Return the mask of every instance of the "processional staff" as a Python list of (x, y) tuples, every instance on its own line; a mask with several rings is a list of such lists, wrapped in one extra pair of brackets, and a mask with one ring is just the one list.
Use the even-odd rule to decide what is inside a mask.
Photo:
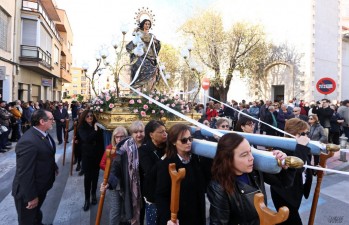
[(171, 179), (171, 202), (170, 206), (171, 214), (171, 220), (173, 223), (177, 223), (177, 215), (179, 208), (180, 187), (181, 180), (184, 179), (186, 173), (185, 168), (180, 168), (177, 173), (176, 166), (176, 164), (172, 163), (170, 164), (169, 165), (169, 172)]
[[(112, 150), (108, 149), (106, 149), (106, 163), (104, 175), (103, 182), (103, 186), (107, 186), (109, 177), (111, 165), (111, 155), (115, 153), (116, 149), (117, 148), (113, 147)], [(104, 202), (106, 190), (105, 188), (102, 192), (101, 190), (100, 200), (99, 203), (98, 208), (95, 225), (100, 225), (100, 222), (102, 214)]]
[(289, 215), (289, 209), (285, 206), (279, 208), (278, 212), (275, 212), (271, 210), (265, 205), (264, 200), (264, 195), (261, 193), (257, 193), (254, 197), (254, 205), (259, 216), (260, 224), (261, 225), (274, 225), (286, 221)]
[(65, 131), (64, 141), (64, 145), (63, 160), (63, 167), (65, 164), (65, 160), (66, 150), (66, 146), (68, 139), (68, 133), (69, 119), (66, 119), (65, 122), (65, 128), (64, 132)]
[(72, 142), (72, 148), (71, 159), (70, 172), (71, 177), (72, 175), (74, 158), (75, 146), (76, 137), (77, 129), (77, 123), (75, 120), (74, 124), (74, 128)]
[[(318, 202), (320, 191), (322, 180), (324, 175), (324, 171), (318, 170), (317, 173), (317, 181), (316, 186), (314, 192), (313, 200), (308, 222), (308, 225), (313, 225), (314, 223), (316, 212)], [(339, 151), (339, 145), (337, 149), (336, 146), (337, 145), (328, 145), (328, 149), (327, 147), (328, 152), (327, 154), (323, 153), (320, 154), (320, 159), (319, 166), (323, 168), (325, 168), (327, 159), (332, 157), (334, 154), (334, 152)]]

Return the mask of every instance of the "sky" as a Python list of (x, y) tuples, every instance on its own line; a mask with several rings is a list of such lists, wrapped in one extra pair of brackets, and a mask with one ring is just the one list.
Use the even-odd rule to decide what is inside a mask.
[(144, 7), (148, 7), (155, 15), (155, 25), (151, 32), (155, 34), (158, 39), (164, 42), (174, 44), (178, 39), (178, 35), (177, 31), (179, 26), (191, 15), (201, 9), (205, 8), (215, 0), (133, 0), (129, 1), (101, 0), (96, 1), (90, 0), (55, 0), (58, 7), (66, 11), (73, 33), (73, 62), (74, 66), (81, 66), (84, 62), (88, 62), (91, 68), (95, 62), (95, 58), (96, 52), (100, 49), (101, 45), (111, 45), (111, 40), (117, 36), (121, 37), (120, 27), (124, 24), (128, 24), (129, 31), (125, 38), (132, 40), (131, 32), (136, 26), (134, 16), (138, 9)]
[[(148, 7), (155, 15), (155, 25), (151, 31), (163, 43), (169, 43), (180, 49), (185, 46), (187, 40), (183, 40), (178, 32), (178, 28), (189, 18), (194, 16), (204, 10), (211, 9), (219, 12), (222, 16), (225, 29), (228, 29), (234, 22), (243, 20), (264, 25), (267, 38), (275, 43), (281, 43), (286, 42), (290, 45), (305, 51), (309, 47), (311, 26), (311, 3), (303, 0), (267, 0), (263, 1), (259, 0), (146, 0), (131, 0), (127, 1), (111, 0), (55, 0), (58, 7), (65, 10), (71, 25), (74, 39), (73, 44), (73, 66), (81, 67), (84, 63), (88, 63), (90, 68), (89, 73), (96, 67), (95, 55), (103, 44), (111, 47), (111, 42), (114, 36), (121, 36), (120, 27), (124, 24), (128, 24), (129, 30), (126, 36), (127, 42), (132, 39), (132, 30), (136, 27), (134, 16), (138, 9), (144, 7)], [(233, 80), (230, 90), (236, 90), (245, 85), (241, 83), (237, 80)]]

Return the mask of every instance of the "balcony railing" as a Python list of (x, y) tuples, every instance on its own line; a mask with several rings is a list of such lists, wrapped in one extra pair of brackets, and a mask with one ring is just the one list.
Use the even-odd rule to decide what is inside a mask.
[(42, 64), (49, 69), (52, 69), (51, 63), (52, 57), (51, 59), (51, 54), (48, 52), (44, 52), (40, 47), (36, 46), (21, 45), (21, 56), (19, 56), (23, 59), (27, 59), (35, 61), (39, 61)]
[(27, 0), (22, 0), (22, 10), (29, 11), (37, 12), (41, 14), (45, 20), (56, 37), (60, 42), (62, 39), (59, 33), (56, 28), (54, 23), (49, 17), (45, 10), (42, 6), (40, 2), (40, 1), (35, 2)]

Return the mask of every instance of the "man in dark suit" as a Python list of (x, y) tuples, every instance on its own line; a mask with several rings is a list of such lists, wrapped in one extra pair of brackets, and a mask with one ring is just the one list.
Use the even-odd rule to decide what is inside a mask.
[(58, 168), (55, 161), (55, 155), (56, 147), (54, 141), (47, 131), (52, 128), (54, 118), (51, 112), (41, 109), (39, 109), (33, 113), (31, 120), (32, 127), (27, 131), (23, 135), (16, 145), (16, 173), (13, 181), (12, 194), (14, 198), (16, 208), (18, 215), (18, 221), (19, 225), (42, 225), (42, 213), (40, 209), (46, 197), (47, 192), (52, 188), (55, 178), (58, 173)]
[(67, 109), (63, 108), (63, 103), (59, 103), (58, 106), (58, 107), (54, 112), (54, 117), (56, 124), (56, 129), (58, 144), (62, 144), (63, 141), (62, 136), (63, 138), (62, 133), (64, 134), (65, 128), (65, 120), (68, 119), (69, 119), (69, 115), (67, 111)]
[(301, 110), (301, 108), (299, 107), (294, 107), (293, 110), (293, 116), (290, 118), (298, 118), (306, 122), (308, 122), (308, 116), (302, 115), (300, 114)]

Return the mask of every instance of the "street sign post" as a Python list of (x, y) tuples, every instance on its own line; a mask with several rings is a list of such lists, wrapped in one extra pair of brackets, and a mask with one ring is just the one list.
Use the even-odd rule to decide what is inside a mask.
[(317, 82), (316, 87), (316, 88), (319, 93), (327, 95), (330, 94), (335, 91), (336, 87), (336, 83), (332, 78), (324, 77), (326, 78), (322, 78)]

